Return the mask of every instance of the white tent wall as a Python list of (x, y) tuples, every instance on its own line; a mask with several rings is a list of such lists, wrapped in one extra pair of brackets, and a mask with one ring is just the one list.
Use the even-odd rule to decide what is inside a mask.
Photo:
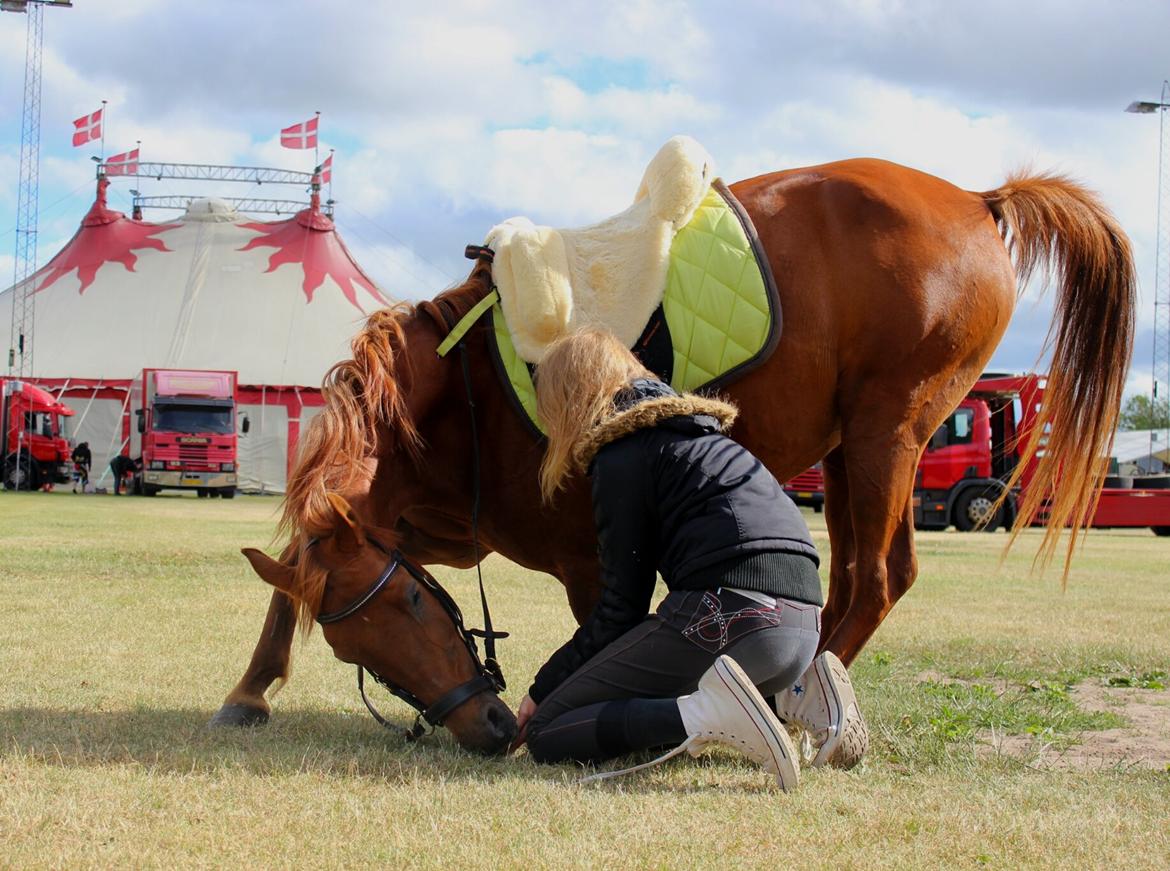
[(239, 435), (238, 442), (239, 488), (247, 492), (283, 493), (286, 485), (288, 448), (288, 413), (281, 404), (240, 404), (239, 415), (247, 414), (250, 422), (250, 431), (245, 435)]
[(123, 402), (115, 399), (101, 399), (83, 400), (79, 397), (67, 397), (65, 401), (76, 413), (66, 425), (71, 442), (75, 445), (87, 441), (93, 458), (89, 479), (96, 486), (110, 485), (108, 470), (108, 465), (113, 456), (121, 452), (123, 439)]

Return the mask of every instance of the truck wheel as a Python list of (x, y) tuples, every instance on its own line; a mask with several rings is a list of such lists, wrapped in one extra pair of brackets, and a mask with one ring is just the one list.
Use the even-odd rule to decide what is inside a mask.
[(1161, 537), (1170, 537), (1170, 526), (1153, 526), (1151, 528), (1155, 535)]
[(981, 531), (994, 532), (1002, 524), (1003, 516), (1002, 509), (991, 514), (997, 495), (992, 489), (973, 487), (962, 493), (956, 501), (954, 508), (954, 524), (959, 531), (968, 532), (976, 530), (985, 519), (990, 517)]
[(197, 488), (197, 498), (206, 498), (210, 497), (211, 493), (208, 488)]
[(5, 489), (12, 490), (34, 490), (40, 487), (40, 478), (38, 464), (27, 454), (22, 454), (18, 456), (9, 457), (5, 465), (4, 484)]
[(236, 487), (228, 487), (220, 489), (219, 494), (222, 498), (227, 499), (231, 499), (235, 497), (236, 493)]
[(161, 487), (154, 485), (143, 483), (142, 486), (142, 495), (149, 497), (153, 497), (157, 495), (161, 489)]

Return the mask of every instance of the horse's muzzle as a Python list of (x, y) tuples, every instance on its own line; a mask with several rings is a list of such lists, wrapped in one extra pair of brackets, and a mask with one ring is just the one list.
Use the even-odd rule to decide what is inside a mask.
[(514, 714), (498, 697), (490, 694), (484, 694), (479, 697), (482, 701), (478, 706), (473, 702), (466, 705), (466, 711), (453, 715), (446, 724), (461, 745), (467, 749), (487, 755), (504, 755), (519, 732)]

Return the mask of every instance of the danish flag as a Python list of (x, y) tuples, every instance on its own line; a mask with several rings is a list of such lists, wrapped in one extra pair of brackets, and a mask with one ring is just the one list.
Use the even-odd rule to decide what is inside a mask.
[(137, 175), (139, 158), (139, 149), (137, 148), (128, 152), (112, 156), (106, 161), (106, 176)]
[(331, 182), (333, 155), (331, 153), (320, 166), (320, 183), (325, 184)]
[(72, 139), (73, 147), (79, 147), (91, 141), (100, 140), (102, 136), (102, 108), (90, 114), (72, 121), (75, 128)]
[(281, 129), (281, 145), (286, 148), (299, 150), (317, 148), (317, 134), (319, 118), (315, 117), (308, 121)]

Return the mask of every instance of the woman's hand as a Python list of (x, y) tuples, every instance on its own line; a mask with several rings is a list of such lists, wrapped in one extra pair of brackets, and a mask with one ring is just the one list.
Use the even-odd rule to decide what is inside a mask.
[(530, 696), (525, 695), (518, 708), (516, 716), (518, 730), (518, 734), (509, 751), (514, 751), (526, 742), (526, 733), (528, 724), (537, 709), (537, 704), (532, 700)]

